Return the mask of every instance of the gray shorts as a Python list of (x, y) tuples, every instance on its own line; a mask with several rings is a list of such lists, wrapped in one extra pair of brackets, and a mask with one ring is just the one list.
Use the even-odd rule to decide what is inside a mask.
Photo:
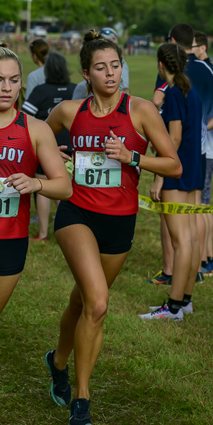
[(206, 172), (205, 176), (204, 187), (202, 191), (201, 199), (201, 203), (206, 205), (210, 204), (211, 194), (211, 187), (213, 171), (213, 159), (210, 159), (206, 158)]

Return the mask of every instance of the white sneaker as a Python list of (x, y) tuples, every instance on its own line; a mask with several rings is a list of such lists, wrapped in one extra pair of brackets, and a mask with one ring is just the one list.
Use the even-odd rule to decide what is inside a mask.
[(192, 301), (186, 306), (182, 306), (182, 310), (184, 314), (192, 314), (193, 312), (193, 305)]
[(152, 311), (153, 311), (157, 310), (162, 307), (160, 306), (149, 306), (149, 310)]
[(159, 308), (156, 309), (150, 313), (149, 313), (142, 315), (140, 315), (138, 316), (142, 319), (150, 319), (148, 320), (157, 319), (171, 319), (176, 321), (180, 321), (183, 320), (183, 312), (181, 307), (178, 312), (175, 314), (171, 313), (166, 303)]
[[(184, 314), (192, 314), (194, 310), (193, 309), (193, 304), (192, 302), (188, 302), (190, 303), (186, 306), (183, 306), (181, 307)], [(161, 306), (149, 306), (149, 310), (153, 312), (154, 311), (160, 309)]]

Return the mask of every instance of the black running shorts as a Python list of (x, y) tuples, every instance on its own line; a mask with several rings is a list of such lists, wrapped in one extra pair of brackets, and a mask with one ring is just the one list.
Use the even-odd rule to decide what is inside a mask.
[(0, 239), (0, 276), (8, 276), (17, 274), (22, 272), (25, 263), (28, 247), (28, 237), (23, 238), (11, 239)]
[(117, 254), (126, 252), (130, 250), (133, 240), (136, 218), (136, 214), (125, 216), (115, 216), (98, 213), (83, 209), (75, 205), (69, 201), (61, 201), (56, 214), (55, 223), (55, 231), (74, 224), (83, 224), (89, 227), (94, 234), (99, 245), (100, 253), (107, 254)]

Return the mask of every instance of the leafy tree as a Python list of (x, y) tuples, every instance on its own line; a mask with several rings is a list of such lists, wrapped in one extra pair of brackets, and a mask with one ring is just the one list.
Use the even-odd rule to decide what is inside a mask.
[[(50, 16), (57, 18), (63, 27), (65, 23), (68, 28), (80, 28), (99, 27), (104, 25), (113, 26), (120, 21), (129, 33), (151, 33), (156, 36), (162, 35), (166, 34), (173, 25), (179, 22), (185, 22), (191, 24), (193, 28), (203, 31), (209, 34), (213, 34), (213, 16), (210, 12), (212, 8), (212, 0), (169, 0), (130, 0), (65, 0), (32, 0), (31, 4), (32, 10), (32, 20), (37, 20), (45, 16)], [(0, 0), (1, 14), (0, 22), (9, 21), (19, 22), (19, 11), (27, 8), (27, 1), (9, 0), (7, 2)]]
[(40, 18), (44, 16), (51, 16), (56, 18), (62, 23), (66, 22), (67, 26), (86, 25), (90, 25), (101, 24), (105, 22), (105, 18), (103, 13), (100, 7), (100, 0), (47, 0), (45, 2), (42, 0), (33, 0), (32, 3), (32, 20)]
[(19, 21), (19, 12), (21, 9), (21, 2), (12, 0), (8, 0), (5, 2), (4, 0), (0, 0), (0, 8), (1, 12), (0, 17), (0, 22), (15, 22), (15, 23)]

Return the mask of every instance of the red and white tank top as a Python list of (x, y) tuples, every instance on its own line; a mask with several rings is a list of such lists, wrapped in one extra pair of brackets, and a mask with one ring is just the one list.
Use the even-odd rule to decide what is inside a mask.
[(83, 102), (78, 111), (70, 130), (70, 135), (75, 167), (73, 179), (73, 194), (70, 201), (82, 208), (95, 212), (113, 215), (130, 215), (138, 212), (138, 193), (137, 186), (139, 181), (140, 171), (138, 167), (132, 167), (127, 164), (123, 164), (113, 159), (108, 159), (106, 154), (103, 151), (104, 143), (110, 136), (111, 129), (116, 135), (125, 145), (127, 149), (136, 151), (145, 155), (148, 144), (147, 140), (137, 133), (132, 124), (129, 111), (130, 97), (126, 94), (122, 94), (121, 98), (115, 110), (106, 116), (102, 117), (95, 117), (90, 110), (90, 104), (92, 97), (88, 98)]
[(28, 236), (28, 231), (30, 215), (30, 194), (20, 195), (13, 187), (9, 188), (3, 183), (5, 178), (15, 173), (23, 173), (33, 178), (38, 165), (38, 161), (33, 150), (28, 130), (26, 115), (22, 112), (17, 112), (16, 118), (9, 126), (0, 129), (0, 239), (22, 238)]

